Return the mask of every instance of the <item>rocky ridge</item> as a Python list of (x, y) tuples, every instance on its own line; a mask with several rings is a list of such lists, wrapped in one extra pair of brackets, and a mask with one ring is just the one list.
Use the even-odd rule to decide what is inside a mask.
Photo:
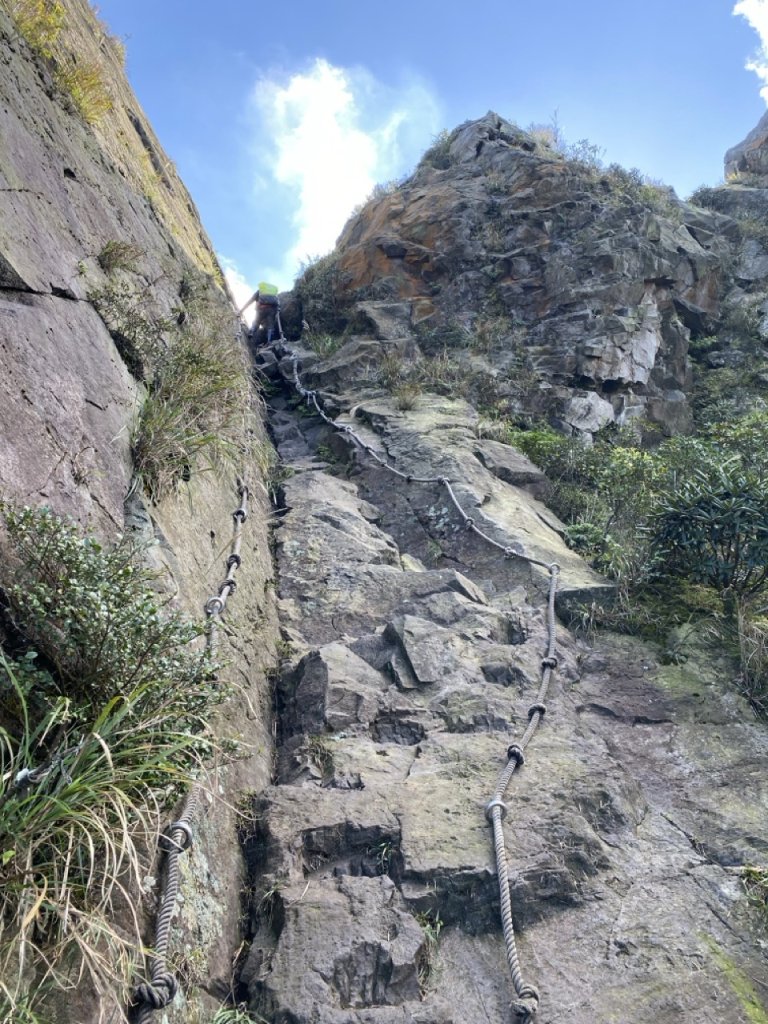
[[(464, 331), (463, 344), (481, 335), (488, 320), (495, 320), (502, 336), (487, 371), (507, 390), (510, 408), (527, 408), (556, 420), (562, 429), (587, 436), (606, 424), (645, 419), (671, 434), (691, 423), (685, 392), (691, 380), (687, 356), (689, 338), (710, 334), (719, 316), (723, 287), (723, 263), (738, 229), (726, 216), (681, 202), (671, 190), (644, 184), (638, 175), (566, 159), (533, 136), (491, 113), (454, 131), (430, 150), (412, 176), (372, 201), (347, 224), (337, 244), (337, 305), (368, 299), (408, 300), (412, 306), (412, 324), (425, 350), (451, 347), (451, 334)], [(533, 371), (536, 382), (520, 402), (511, 384), (521, 360)]]

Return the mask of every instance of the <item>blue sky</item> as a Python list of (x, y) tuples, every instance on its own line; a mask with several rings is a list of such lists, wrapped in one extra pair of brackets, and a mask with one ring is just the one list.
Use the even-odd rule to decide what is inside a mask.
[(187, 185), (238, 296), (265, 278), (289, 288), (300, 261), (330, 250), (350, 211), (369, 194), (374, 184), (407, 174), (438, 132), (493, 110), (523, 126), (557, 120), (568, 141), (588, 139), (604, 151), (604, 160), (638, 168), (686, 196), (698, 185), (722, 181), (722, 155), (757, 123), (768, 103), (768, 0), (584, 0), (482, 0), (461, 4), (449, 1), (285, 0), (271, 6), (246, 0), (99, 0), (100, 15), (126, 45), (128, 76), (159, 137)]

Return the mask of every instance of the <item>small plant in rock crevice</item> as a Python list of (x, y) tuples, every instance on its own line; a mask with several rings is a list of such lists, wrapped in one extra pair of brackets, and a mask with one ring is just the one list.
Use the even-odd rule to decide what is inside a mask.
[(117, 239), (108, 240), (96, 257), (98, 264), (105, 273), (110, 274), (118, 270), (135, 272), (138, 261), (142, 259), (145, 254), (141, 247), (128, 241)]
[(69, 95), (82, 118), (89, 124), (94, 124), (113, 107), (113, 98), (108, 88), (105, 71), (98, 61), (77, 60), (71, 57), (62, 61), (58, 66), (55, 73), (55, 79), (60, 88)]
[(54, 46), (60, 35), (66, 19), (66, 10), (61, 0), (10, 0), (8, 9), (19, 31), (33, 49), (44, 58), (52, 58)]
[(422, 997), (428, 992), (435, 968), (439, 939), (443, 924), (438, 912), (434, 911), (426, 911), (417, 914), (416, 919), (424, 934), (424, 942), (418, 955), (417, 962), (417, 967), (419, 986)]
[[(100, 991), (126, 987), (143, 946), (138, 919), (126, 911), (133, 904), (126, 894), (140, 891), (162, 808), (172, 802), (213, 750), (209, 721), (227, 691), (212, 679), (214, 667), (199, 646), (200, 629), (160, 605), (153, 576), (138, 564), (135, 551), (123, 542), (105, 547), (47, 509), (17, 509), (4, 503), (3, 632), (9, 655), (0, 655), (0, 933), (0, 1008), (14, 1020), (35, 1019), (32, 1013), (44, 1014), (46, 989), (75, 987), (86, 977)], [(113, 924), (115, 908), (120, 907), (121, 926)]]
[(126, 282), (112, 281), (89, 296), (111, 333), (129, 369), (148, 386), (131, 438), (135, 471), (149, 496), (157, 501), (194, 472), (233, 467), (253, 459), (266, 471), (269, 449), (257, 439), (255, 431), (255, 397), (245, 353), (233, 313), (221, 295), (204, 275), (193, 275), (181, 282), (179, 307), (161, 315), (153, 308), (149, 291), (138, 291)]
[(749, 902), (761, 912), (768, 926), (768, 867), (746, 866), (741, 869), (741, 880)]

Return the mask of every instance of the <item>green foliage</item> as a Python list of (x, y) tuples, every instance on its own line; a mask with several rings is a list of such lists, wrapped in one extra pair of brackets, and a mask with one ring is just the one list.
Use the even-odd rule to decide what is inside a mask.
[(52, 58), (53, 49), (63, 28), (67, 13), (61, 0), (11, 0), (9, 8), (17, 28), (35, 52), (46, 58)]
[(223, 1007), (217, 1011), (210, 1024), (268, 1024), (261, 1016), (250, 1012), (244, 1004), (241, 1004), (236, 1007)]
[(665, 557), (669, 569), (698, 581), (707, 583), (722, 593), (729, 592), (739, 595), (755, 593), (762, 588), (768, 578), (768, 478), (743, 467), (736, 457), (721, 465), (713, 464), (698, 468), (673, 491), (660, 496), (651, 519), (656, 547)]
[(439, 939), (443, 924), (438, 912), (434, 911), (425, 911), (416, 915), (416, 919), (424, 933), (424, 942), (417, 957), (417, 965), (419, 985), (422, 996), (426, 994), (434, 971), (437, 954)]
[(0, 656), (0, 976), (6, 981), (6, 996), (19, 1014), (28, 981), (35, 986), (73, 984), (86, 972), (98, 983), (126, 984), (143, 945), (138, 920), (117, 932), (110, 923), (115, 902), (126, 906), (125, 893), (139, 891), (148, 867), (145, 852), (152, 849), (159, 808), (173, 800), (213, 749), (208, 722), (226, 692), (212, 681), (213, 666), (196, 643), (201, 631), (159, 605), (152, 576), (138, 564), (125, 542), (107, 548), (46, 509), (19, 509), (3, 504), (5, 530), (4, 625), (14, 657)]
[(151, 308), (150, 297), (148, 290), (138, 291), (130, 284), (124, 281), (111, 281), (102, 288), (91, 292), (88, 296), (110, 332), (121, 356), (132, 374), (140, 380), (146, 379), (152, 367), (161, 357), (168, 344), (165, 336), (176, 328), (176, 319), (169, 315), (161, 316)]
[(739, 662), (741, 670), (740, 689), (760, 717), (768, 718), (768, 610), (752, 601), (742, 600), (737, 603), (736, 624)]
[(145, 254), (143, 249), (135, 244), (121, 240), (114, 239), (107, 242), (96, 257), (98, 264), (105, 273), (110, 274), (118, 270), (135, 271), (137, 262), (142, 259)]
[(311, 330), (306, 332), (302, 335), (302, 339), (310, 349), (319, 355), (324, 358), (333, 354), (340, 348), (343, 343), (342, 337), (333, 335), (326, 333), (317, 333)]
[(742, 883), (750, 903), (757, 908), (765, 917), (768, 924), (768, 868), (752, 866), (747, 866), (741, 869)]
[(705, 208), (711, 208), (713, 205), (714, 198), (718, 190), (709, 186), (701, 185), (694, 190), (687, 199), (687, 202)]
[(131, 438), (135, 470), (151, 498), (157, 500), (193, 472), (207, 471), (255, 456), (264, 465), (264, 448), (250, 440), (253, 397), (249, 372), (234, 315), (210, 282), (200, 276), (182, 283), (181, 294), (183, 306), (162, 317), (151, 309), (148, 292), (136, 292), (130, 285), (113, 281), (89, 297), (106, 323), (130, 371), (147, 382), (148, 391)]

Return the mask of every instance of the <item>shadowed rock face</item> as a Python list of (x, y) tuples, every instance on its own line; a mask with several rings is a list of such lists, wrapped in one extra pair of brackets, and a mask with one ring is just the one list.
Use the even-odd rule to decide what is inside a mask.
[(472, 334), (488, 314), (508, 318), (507, 348), (522, 343), (527, 358), (535, 364), (540, 388), (538, 405), (574, 433), (590, 434), (606, 423), (644, 415), (673, 433), (687, 422), (688, 413), (680, 396), (688, 381), (687, 351), (690, 332), (707, 333), (717, 316), (723, 277), (719, 259), (728, 246), (718, 232), (728, 229), (726, 218), (680, 203), (672, 191), (644, 188), (564, 159), (494, 113), (454, 131), (439, 158), (425, 158), (413, 176), (395, 190), (371, 202), (348, 223), (338, 242), (344, 297), (407, 300), (411, 303), (411, 325), (436, 334), (433, 344), (440, 347), (446, 323), (461, 324)]

